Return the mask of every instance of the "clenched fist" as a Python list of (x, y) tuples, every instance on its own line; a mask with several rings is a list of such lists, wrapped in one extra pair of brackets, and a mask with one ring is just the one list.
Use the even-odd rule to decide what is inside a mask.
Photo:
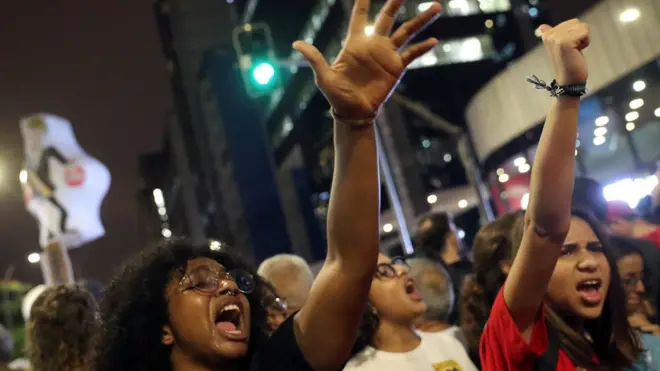
[(541, 25), (539, 28), (542, 34), (542, 39), (554, 69), (556, 82), (560, 86), (583, 83), (587, 81), (588, 71), (586, 60), (582, 52), (590, 43), (589, 26), (577, 19), (573, 19), (562, 23), (554, 27), (547, 25)]

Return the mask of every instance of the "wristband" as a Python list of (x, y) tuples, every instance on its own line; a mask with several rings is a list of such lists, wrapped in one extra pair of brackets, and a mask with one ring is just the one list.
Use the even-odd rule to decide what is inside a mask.
[(366, 127), (371, 125), (375, 122), (376, 115), (371, 116), (373, 117), (362, 119), (347, 119), (343, 118), (336, 113), (334, 109), (330, 109), (330, 114), (335, 122), (353, 127), (358, 128)]
[(551, 96), (556, 97), (564, 96), (577, 97), (581, 97), (587, 93), (588, 91), (586, 82), (561, 86), (558, 85), (554, 79), (549, 85), (545, 81), (541, 80), (535, 75), (530, 75), (526, 80), (534, 85), (536, 89), (546, 90), (550, 92)]

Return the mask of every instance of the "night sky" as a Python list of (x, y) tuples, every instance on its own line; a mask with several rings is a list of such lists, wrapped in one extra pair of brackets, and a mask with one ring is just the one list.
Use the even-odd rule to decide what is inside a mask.
[(83, 148), (108, 166), (112, 177), (112, 185), (101, 210), (106, 232), (106, 237), (70, 252), (78, 278), (92, 278), (106, 281), (122, 259), (139, 248), (136, 197), (139, 184), (137, 173), (137, 155), (158, 149), (162, 142), (167, 110), (171, 107), (164, 59), (161, 54), (150, 0), (123, 0), (108, 2), (81, 0), (6, 0), (0, 9), (0, 279), (9, 265), (16, 264), (15, 279), (37, 283), (42, 280), (39, 265), (30, 265), (26, 258), (28, 254), (39, 250), (36, 221), (25, 211), (18, 175), (23, 158), (22, 140), (19, 132), (18, 121), (20, 117), (37, 112), (48, 112), (63, 116), (72, 121), (77, 137)]

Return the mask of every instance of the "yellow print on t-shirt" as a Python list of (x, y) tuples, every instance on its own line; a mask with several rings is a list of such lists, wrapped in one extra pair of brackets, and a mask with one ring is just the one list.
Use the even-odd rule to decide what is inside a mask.
[(444, 361), (436, 363), (433, 364), (434, 371), (463, 371), (463, 368), (456, 362), (452, 360), (448, 360), (450, 361)]

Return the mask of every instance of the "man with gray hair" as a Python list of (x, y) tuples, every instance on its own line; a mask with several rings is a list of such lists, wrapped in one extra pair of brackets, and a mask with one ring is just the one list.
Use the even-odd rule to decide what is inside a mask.
[(442, 265), (427, 258), (414, 258), (406, 260), (410, 268), (409, 276), (415, 280), (416, 285), (424, 300), (427, 306), (427, 310), (422, 319), (416, 326), (419, 331), (426, 332), (445, 332), (449, 333), (460, 341), (465, 345), (465, 341), (458, 327), (451, 325), (449, 319), (455, 304), (455, 295), (450, 277), (447, 271)]
[(259, 267), (257, 273), (274, 287), (277, 294), (286, 304), (288, 316), (300, 310), (307, 300), (314, 278), (313, 274), (310, 267), (305, 260), (296, 255), (288, 254), (278, 254), (263, 261)]

